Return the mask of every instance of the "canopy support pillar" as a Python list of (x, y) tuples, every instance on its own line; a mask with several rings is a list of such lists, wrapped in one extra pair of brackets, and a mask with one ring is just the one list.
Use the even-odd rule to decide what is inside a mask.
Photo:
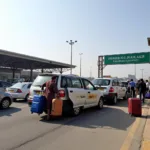
[(34, 81), (33, 80), (33, 69), (30, 69), (30, 82)]
[(63, 72), (61, 67), (60, 70), (60, 74), (64, 73)]
[(12, 77), (14, 80), (15, 76), (15, 73), (16, 69), (13, 68), (12, 71)]

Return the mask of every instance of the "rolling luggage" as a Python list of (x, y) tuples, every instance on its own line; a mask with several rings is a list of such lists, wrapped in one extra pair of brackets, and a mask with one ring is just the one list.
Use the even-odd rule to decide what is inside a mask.
[(150, 99), (150, 93), (148, 91), (145, 95), (145, 98)]
[(43, 96), (35, 95), (32, 102), (31, 109), (31, 113), (33, 113), (42, 114), (44, 110), (46, 107), (46, 100), (45, 96)]
[(63, 102), (61, 99), (57, 98), (55, 99), (53, 99), (52, 104), (52, 108), (51, 115), (54, 116), (62, 116)]
[(142, 115), (142, 111), (141, 100), (138, 98), (129, 98), (128, 101), (128, 110), (129, 114), (136, 116), (141, 116)]

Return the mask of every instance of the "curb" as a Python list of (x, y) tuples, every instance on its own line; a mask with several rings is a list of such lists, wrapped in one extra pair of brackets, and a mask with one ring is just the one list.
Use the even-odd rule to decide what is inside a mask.
[[(141, 145), (141, 150), (150, 150), (150, 139), (146, 139), (144, 136), (144, 132), (143, 130)], [(148, 100), (147, 105), (149, 109), (150, 112), (150, 100)], [(145, 129), (147, 121), (147, 117), (146, 119), (146, 122), (144, 127), (144, 131)], [(147, 116), (148, 118), (149, 113), (149, 111)]]
[[(143, 133), (145, 126), (148, 113), (149, 107), (147, 102), (145, 107), (144, 105), (142, 108), (142, 117), (137, 117), (135, 121), (131, 127), (131, 129), (130, 129), (126, 138), (120, 150), (139, 150), (141, 149), (141, 145), (143, 137)], [(146, 150), (148, 149), (143, 149)], [(149, 148), (148, 150), (150, 150)]]

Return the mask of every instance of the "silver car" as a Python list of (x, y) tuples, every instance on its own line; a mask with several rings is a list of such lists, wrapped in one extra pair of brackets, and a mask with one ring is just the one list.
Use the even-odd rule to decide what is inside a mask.
[(1, 91), (0, 92), (0, 108), (5, 109), (10, 108), (8, 107), (12, 104), (13, 100), (11, 94)]
[(12, 95), (14, 101), (17, 99), (23, 99), (27, 100), (29, 95), (29, 91), (32, 84), (31, 82), (19, 82), (10, 87), (5, 90)]

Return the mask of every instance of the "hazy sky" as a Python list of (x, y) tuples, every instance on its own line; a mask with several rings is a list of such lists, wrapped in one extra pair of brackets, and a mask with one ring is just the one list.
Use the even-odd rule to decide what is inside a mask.
[[(82, 73), (85, 77), (90, 75), (90, 68), (92, 65), (92, 75), (97, 77), (97, 63), (98, 55), (115, 54), (137, 52), (150, 51), (150, 48), (147, 44), (147, 37), (150, 36), (150, 0), (0, 0), (0, 49), (5, 49), (11, 51), (22, 53), (52, 60), (61, 61), (66, 63), (70, 63), (70, 47), (66, 42), (66, 40), (77, 40), (78, 42), (73, 47), (73, 64), (77, 65), (77, 68), (73, 70), (73, 73), (79, 74), (79, 53), (83, 53), (82, 66)], [(104, 75), (109, 75), (122, 77), (135, 73), (134, 69), (134, 65), (117, 65), (115, 66), (107, 66), (104, 70)], [(146, 77), (150, 75), (150, 64), (144, 64), (142, 65), (136, 65), (137, 77), (141, 77), (141, 69), (144, 69), (144, 76)]]

